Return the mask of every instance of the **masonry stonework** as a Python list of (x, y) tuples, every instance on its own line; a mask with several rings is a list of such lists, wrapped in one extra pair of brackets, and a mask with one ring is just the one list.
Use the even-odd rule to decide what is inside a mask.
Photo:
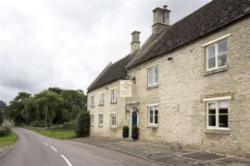
[[(226, 28), (178, 49), (173, 52), (147, 62), (131, 69), (127, 72), (129, 76), (135, 77), (136, 82), (133, 86), (133, 98), (127, 100), (134, 100), (139, 101), (139, 120), (140, 136), (141, 140), (162, 141), (172, 143), (179, 143), (183, 145), (196, 147), (201, 149), (223, 153), (232, 153), (245, 154), (250, 152), (250, 128), (250, 53), (250, 19), (248, 18)], [(207, 97), (212, 97), (227, 96), (229, 95), (233, 97), (229, 102), (229, 131), (225, 132), (217, 132), (209, 133), (206, 129), (206, 103), (201, 100)], [(228, 48), (228, 66), (226, 71), (212, 74), (206, 74), (205, 69), (205, 49), (202, 45), (227, 34), (231, 35), (227, 38)], [(157, 128), (153, 128), (148, 126), (147, 104), (159, 103), (159, 123)], [(147, 68), (156, 64), (159, 69), (159, 82), (158, 87), (150, 89), (147, 86)], [(169, 61), (169, 57), (174, 58)]]
[[(101, 136), (106, 137), (121, 138), (122, 134), (122, 128), (124, 124), (125, 114), (125, 98), (120, 98), (119, 95), (120, 94), (119, 89), (120, 85), (120, 81), (115, 81), (115, 82), (99, 88), (95, 90), (88, 93), (88, 109), (91, 115), (94, 115), (94, 124), (91, 128), (91, 136)], [(111, 104), (111, 89), (113, 89), (117, 90), (117, 103), (115, 104)], [(111, 118), (110, 120), (111, 113), (115, 113), (116, 114), (117, 126), (115, 127), (111, 127)], [(104, 104), (103, 106), (99, 106), (99, 95), (100, 93), (104, 93)], [(98, 123), (98, 118), (99, 114), (103, 114), (104, 117), (103, 122), (104, 122), (103, 126), (99, 126)], [(91, 96), (94, 96), (95, 103), (94, 107), (91, 107), (90, 103), (91, 99), (90, 100)]]

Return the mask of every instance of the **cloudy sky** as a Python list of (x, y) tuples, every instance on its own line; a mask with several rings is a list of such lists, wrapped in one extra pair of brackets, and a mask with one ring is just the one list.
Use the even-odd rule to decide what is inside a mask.
[(130, 33), (135, 30), (141, 31), (141, 39), (142, 43), (151, 34), (152, 16), (152, 9), (159, 6), (160, 7), (166, 4), (171, 11), (171, 24), (191, 13), (211, 0), (136, 0), (113, 0), (108, 1), (94, 0), (0, 0), (0, 100), (10, 101), (19, 91), (25, 91), (31, 93), (36, 93), (48, 87), (60, 87), (70, 89), (82, 89), (85, 91), (88, 86), (99, 73), (109, 62), (113, 62), (128, 54), (130, 49), (129, 45), (131, 38)]

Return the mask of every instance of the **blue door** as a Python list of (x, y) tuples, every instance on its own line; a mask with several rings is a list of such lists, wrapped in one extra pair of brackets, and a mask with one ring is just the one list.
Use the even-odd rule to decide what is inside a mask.
[(134, 111), (132, 113), (132, 127), (138, 126), (137, 125), (137, 113), (138, 112)]

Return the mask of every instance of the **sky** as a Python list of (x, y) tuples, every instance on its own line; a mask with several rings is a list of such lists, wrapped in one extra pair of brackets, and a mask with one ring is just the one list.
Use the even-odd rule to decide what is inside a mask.
[(66, 89), (81, 89), (85, 91), (90, 84), (96, 77), (110, 62), (114, 62), (125, 56), (130, 52), (131, 32), (136, 30), (141, 32), (141, 42), (143, 43), (151, 33), (152, 19), (152, 10), (156, 7), (161, 7), (166, 4), (171, 11), (170, 18), (171, 25), (191, 13), (210, 1), (211, 0), (104, 0), (10, 0), (0, 1), (0, 99), (8, 102), (14, 98), (20, 91), (24, 91), (33, 94), (37, 93), (49, 87), (60, 87)]

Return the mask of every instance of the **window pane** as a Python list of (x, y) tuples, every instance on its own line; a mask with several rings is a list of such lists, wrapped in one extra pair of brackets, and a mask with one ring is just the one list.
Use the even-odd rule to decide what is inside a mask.
[(214, 109), (215, 110), (211, 109), (209, 111), (209, 115), (213, 115), (216, 114), (216, 110)]
[(219, 109), (223, 109), (221, 108), (225, 109), (228, 109), (228, 101), (220, 101), (219, 104)]
[(227, 63), (227, 55), (226, 54), (222, 54), (218, 56), (218, 67), (225, 66)]
[(101, 113), (99, 116), (99, 124), (103, 124), (103, 115)]
[(228, 115), (219, 115), (219, 127), (228, 127)]
[(209, 121), (208, 125), (211, 126), (216, 126), (216, 116), (214, 115), (209, 115), (208, 118), (208, 123)]
[(214, 68), (216, 64), (215, 59), (215, 57), (209, 57), (208, 60), (208, 68)]
[(153, 83), (153, 76), (152, 73), (153, 75), (152, 68), (149, 68), (148, 71), (148, 85), (152, 85)]
[(113, 102), (116, 102), (116, 90), (114, 90), (113, 93)]
[(210, 126), (216, 126), (216, 104), (214, 103), (208, 103), (208, 126), (212, 127)]
[(224, 53), (228, 52), (227, 51), (227, 41), (225, 40), (223, 40), (219, 42), (218, 45), (218, 52), (219, 54)]
[(155, 67), (155, 72), (154, 76), (155, 78), (154, 82), (157, 83), (158, 83), (158, 67)]
[(211, 110), (215, 110), (216, 108), (216, 104), (214, 103), (209, 103), (208, 105), (208, 109)]
[(152, 123), (153, 123), (153, 110), (151, 106), (150, 110), (150, 114), (149, 117), (150, 115), (149, 122)]
[(215, 57), (215, 45), (207, 47), (207, 56), (208, 58), (213, 57)]
[(155, 124), (158, 124), (158, 110), (155, 110)]

